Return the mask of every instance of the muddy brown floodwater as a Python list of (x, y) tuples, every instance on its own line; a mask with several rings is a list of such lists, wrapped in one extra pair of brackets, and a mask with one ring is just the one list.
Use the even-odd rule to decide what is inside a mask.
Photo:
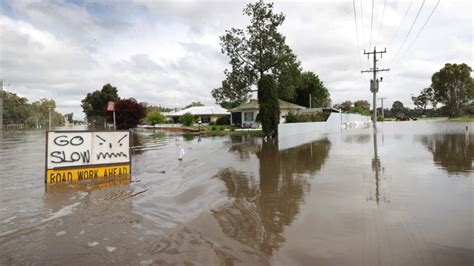
[[(418, 121), (379, 123), (379, 131), (374, 135), (371, 128), (344, 130), (324, 136), (310, 143), (280, 151), (277, 144), (250, 137), (196, 137), (156, 131), (138, 131), (135, 135), (136, 150), (132, 160), (132, 178), (105, 183), (46, 187), (44, 183), (44, 159), (45, 133), (38, 131), (0, 131), (0, 264), (75, 265), (168, 265), (233, 265), (470, 265), (474, 263), (473, 231), (474, 123)], [(184, 161), (176, 160), (182, 147), (185, 151)], [(467, 125), (471, 132), (464, 132)]]

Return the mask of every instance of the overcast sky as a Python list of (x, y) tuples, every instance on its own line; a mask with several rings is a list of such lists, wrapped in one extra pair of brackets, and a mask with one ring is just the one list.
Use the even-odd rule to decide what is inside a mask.
[[(60, 113), (74, 112), (76, 118), (84, 117), (79, 103), (87, 93), (101, 88), (104, 84), (109, 83), (118, 88), (120, 97), (133, 97), (151, 104), (172, 107), (186, 105), (193, 101), (215, 104), (209, 92), (221, 84), (224, 69), (228, 67), (228, 57), (220, 53), (219, 38), (227, 28), (247, 26), (248, 17), (242, 15), (242, 10), (248, 1), (112, 1), (90, 0), (57, 1), (1, 0), (0, 5), (0, 78), (5, 80), (5, 89), (34, 101), (44, 97), (55, 99)], [(369, 68), (369, 62), (362, 52), (370, 47), (387, 48), (387, 52), (379, 62), (380, 68), (390, 68), (390, 72), (381, 73), (383, 80), (379, 92), (379, 97), (387, 97), (386, 106), (397, 100), (411, 107), (410, 94), (416, 94), (430, 84), (431, 75), (448, 63), (466, 63), (472, 66), (473, 38), (473, 4), (471, 0), (441, 0), (424, 29), (413, 42), (439, 0), (375, 0), (372, 19), (372, 0), (355, 0), (357, 24), (355, 22), (353, 1), (327, 1), (275, 1), (275, 11), (286, 14), (286, 19), (280, 30), (286, 37), (286, 41), (298, 57), (304, 70), (315, 72), (329, 89), (333, 103), (351, 100), (365, 99), (372, 103), (369, 87), (370, 74), (361, 74), (359, 70)], [(417, 22), (413, 23), (418, 12)]]

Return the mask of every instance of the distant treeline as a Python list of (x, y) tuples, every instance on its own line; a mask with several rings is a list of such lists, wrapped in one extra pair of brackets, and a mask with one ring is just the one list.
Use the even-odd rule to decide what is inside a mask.
[(6, 91), (2, 92), (4, 107), (3, 120), (5, 128), (9, 128), (9, 125), (15, 125), (15, 128), (48, 128), (49, 124), (49, 108), (51, 108), (51, 112), (52, 126), (54, 127), (64, 125), (65, 121), (63, 115), (55, 111), (56, 105), (55, 101), (44, 98), (34, 102), (29, 103), (27, 98), (21, 97), (14, 93)]

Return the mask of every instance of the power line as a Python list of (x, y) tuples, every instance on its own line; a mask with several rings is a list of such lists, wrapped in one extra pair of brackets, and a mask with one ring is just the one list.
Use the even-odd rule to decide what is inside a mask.
[(372, 4), (371, 19), (370, 35), (369, 42), (369, 48), (371, 47), (372, 37), (373, 20), (374, 8), (374, 0), (372, 0)]
[(423, 0), (422, 4), (419, 9), (413, 22), (410, 28), (405, 37), (404, 42), (403, 40), (402, 44), (397, 52), (394, 57), (395, 58), (396, 58), (398, 54), (399, 54), (403, 47), (405, 43), (408, 38), (408, 37), (412, 30), (414, 25), (415, 24), (420, 13), (424, 5), (425, 1), (426, 0)]
[(404, 57), (408, 52), (419, 36), (428, 22), (432, 15), (435, 11), (440, 2), (440, 0), (438, 0), (437, 4), (435, 6), (427, 18), (425, 22), (418, 33), (409, 46), (405, 52), (402, 57)]
[(365, 46), (365, 38), (364, 23), (363, 16), (364, 18), (363, 9), (363, 4), (362, 6), (363, 0), (360, 1), (361, 13), (361, 22), (362, 34), (363, 46)]
[(375, 43), (377, 43), (378, 39), (379, 39), (383, 23), (385, 11), (386, 5), (387, 0), (384, 1), (383, 13), (382, 11), (382, 16), (380, 24), (379, 29)]
[(355, 0), (353, 0), (353, 5), (354, 17), (356, 32), (357, 45), (358, 53), (358, 57), (360, 68), (362, 68), (361, 64), (360, 53), (360, 47), (358, 33), (357, 20), (356, 13)]
[[(363, 16), (364, 18), (363, 7), (363, 0), (360, 0), (361, 16), (361, 20), (362, 36), (363, 46), (365, 46), (365, 36), (364, 25), (364, 21)], [(367, 60), (367, 67), (369, 67), (369, 60)]]
[(388, 45), (389, 47), (390, 45), (396, 37), (399, 32), (399, 31), (401, 27), (401, 26), (406, 18), (411, 7), (413, 2), (413, 0), (411, 0), (409, 5), (402, 20), (399, 25), (394, 35), (390, 41)]

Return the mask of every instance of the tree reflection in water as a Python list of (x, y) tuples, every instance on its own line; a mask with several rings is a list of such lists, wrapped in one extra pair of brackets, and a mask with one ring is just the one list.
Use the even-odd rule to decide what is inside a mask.
[(474, 152), (473, 135), (465, 134), (441, 134), (422, 136), (418, 139), (433, 155), (433, 159), (436, 164), (441, 165), (442, 168), (446, 169), (448, 173), (453, 173), (453, 174), (470, 172), (473, 170), (472, 163), (474, 156)]
[(236, 145), (233, 150), (240, 154), (241, 158), (247, 157), (249, 152), (255, 154), (259, 161), (259, 182), (256, 182), (252, 175), (229, 168), (220, 171), (216, 176), (225, 183), (228, 195), (233, 198), (233, 202), (213, 211), (214, 216), (226, 235), (240, 242), (254, 247), (267, 256), (271, 256), (274, 250), (278, 249), (285, 240), (283, 235), (284, 227), (291, 224), (298, 213), (310, 186), (308, 179), (320, 170), (328, 156), (331, 144), (328, 138), (279, 152), (277, 144), (270, 142), (251, 145), (247, 143), (243, 145)]

